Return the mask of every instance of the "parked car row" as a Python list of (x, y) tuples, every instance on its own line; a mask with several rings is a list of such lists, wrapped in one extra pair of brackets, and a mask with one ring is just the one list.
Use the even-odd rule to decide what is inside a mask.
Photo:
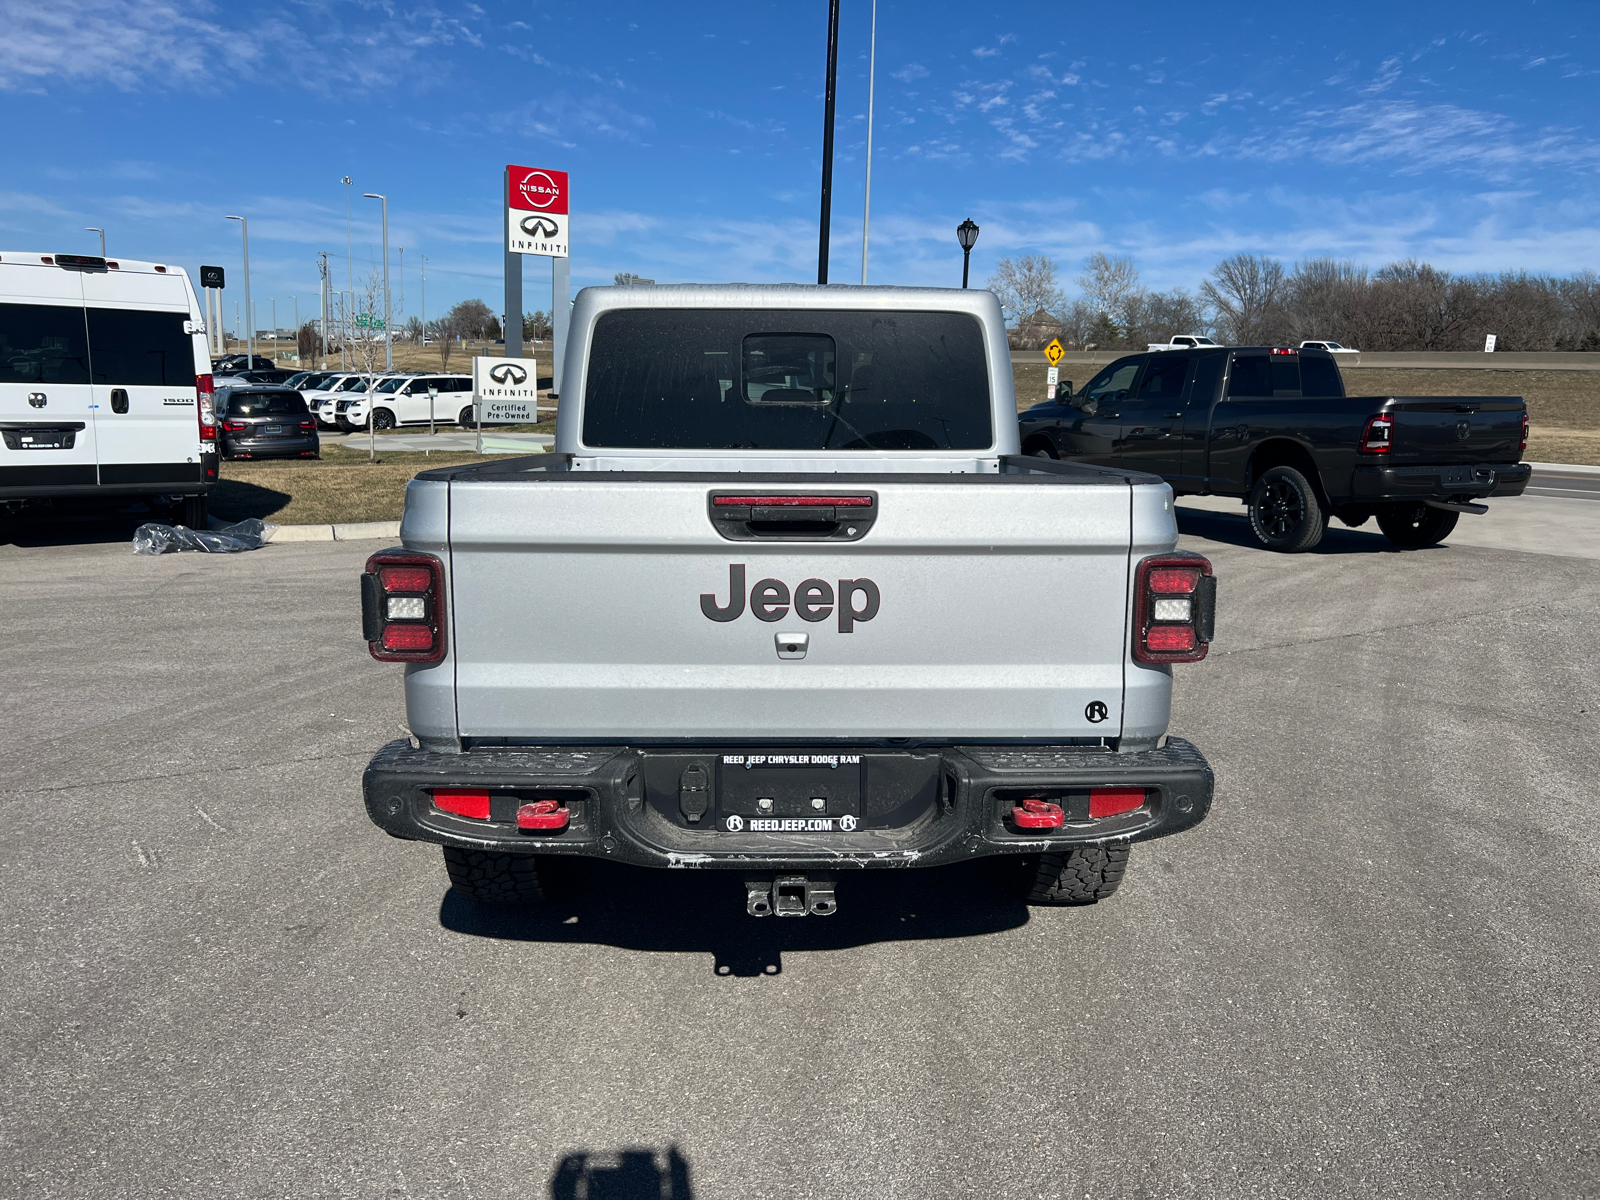
[[(401, 372), (368, 373), (344, 371), (310, 371), (289, 375), (278, 383), (299, 393), (318, 428), (354, 432), (368, 428), (369, 413), (377, 430), (382, 431), (404, 425), (472, 424), (471, 375), (460, 374)], [(261, 372), (246, 372), (242, 379)]]

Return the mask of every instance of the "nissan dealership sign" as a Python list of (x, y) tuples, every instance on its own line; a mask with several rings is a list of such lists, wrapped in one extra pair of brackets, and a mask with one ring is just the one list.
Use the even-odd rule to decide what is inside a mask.
[(568, 174), (563, 171), (509, 165), (506, 172), (507, 186), (506, 250), (516, 253), (562, 258), (569, 257), (569, 225)]

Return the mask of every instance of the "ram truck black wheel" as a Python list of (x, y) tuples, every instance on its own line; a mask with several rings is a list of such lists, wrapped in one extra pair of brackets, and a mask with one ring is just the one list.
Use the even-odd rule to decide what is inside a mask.
[(1294, 467), (1280, 466), (1265, 471), (1253, 486), (1248, 503), (1248, 513), (1252, 531), (1263, 547), (1280, 552), (1295, 553), (1311, 549), (1320, 542), (1329, 521), (1315, 490), (1307, 478)]
[(540, 875), (540, 859), (533, 855), (489, 852), (446, 846), (442, 852), (452, 887), (464, 897), (481, 905), (492, 907), (511, 907), (542, 902), (546, 894)]
[(1419, 548), (1434, 545), (1444, 540), (1453, 530), (1459, 518), (1459, 513), (1430, 507), (1423, 504), (1397, 505), (1378, 512), (1377, 522), (1382, 533), (1394, 544), (1408, 548)]
[(1130, 846), (1078, 846), (1068, 851), (1044, 853), (1024, 859), (1027, 903), (1037, 905), (1069, 906), (1093, 904), (1112, 895), (1120, 885), (1130, 857)]

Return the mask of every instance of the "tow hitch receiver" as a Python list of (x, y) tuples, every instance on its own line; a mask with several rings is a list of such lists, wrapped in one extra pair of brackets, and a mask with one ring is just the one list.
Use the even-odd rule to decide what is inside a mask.
[(746, 879), (747, 913), (760, 918), (774, 913), (779, 916), (832, 915), (837, 909), (833, 876), (811, 873)]

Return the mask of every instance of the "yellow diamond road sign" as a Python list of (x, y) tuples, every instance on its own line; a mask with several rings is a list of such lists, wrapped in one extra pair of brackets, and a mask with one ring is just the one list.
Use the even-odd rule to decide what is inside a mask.
[(1053, 338), (1044, 348), (1044, 354), (1052, 366), (1057, 365), (1065, 353), (1058, 339)]

